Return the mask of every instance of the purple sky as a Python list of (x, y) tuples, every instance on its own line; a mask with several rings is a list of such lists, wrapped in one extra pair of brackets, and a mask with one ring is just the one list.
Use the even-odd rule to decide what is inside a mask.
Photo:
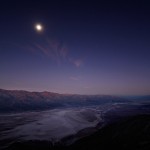
[[(63, 93), (90, 94), (102, 94), (125, 95), (145, 95), (150, 94), (150, 9), (150, 5), (143, 1), (140, 3), (134, 3), (130, 1), (115, 3), (114, 1), (96, 2), (68, 1), (54, 1), (44, 2), (36, 1), (36, 3), (31, 1), (8, 1), (0, 2), (0, 18), (1, 22), (0, 27), (0, 88), (9, 89), (17, 89), (33, 91), (49, 91)], [(35, 29), (36, 23), (41, 23), (43, 26), (43, 31), (38, 33)]]

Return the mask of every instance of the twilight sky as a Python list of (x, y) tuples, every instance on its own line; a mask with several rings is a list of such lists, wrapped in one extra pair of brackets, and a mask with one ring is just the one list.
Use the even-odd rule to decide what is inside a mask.
[[(62, 0), (37, 1), (21, 0), (17, 1), (8, 0), (6, 1), (0, 2), (0, 88), (9, 89), (17, 89), (33, 91), (49, 91), (63, 93), (90, 94), (103, 94), (126, 95), (141, 95), (150, 94), (150, 4), (146, 1), (136, 2), (129, 0), (116, 2), (114, 1), (95, 1)], [(36, 24), (40, 23), (43, 27), (43, 31), (39, 32), (35, 29)]]

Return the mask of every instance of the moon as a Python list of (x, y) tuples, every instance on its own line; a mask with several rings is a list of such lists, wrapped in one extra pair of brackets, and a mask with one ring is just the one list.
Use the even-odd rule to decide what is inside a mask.
[(43, 30), (43, 26), (40, 24), (36, 24), (35, 26), (36, 30), (40, 32), (41, 31)]

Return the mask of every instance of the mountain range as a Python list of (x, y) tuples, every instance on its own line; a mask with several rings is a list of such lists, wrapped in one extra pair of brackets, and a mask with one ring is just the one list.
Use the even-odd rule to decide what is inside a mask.
[(108, 103), (126, 102), (129, 101), (127, 98), (115, 96), (105, 95), (88, 95), (68, 94), (62, 94), (44, 91), (45, 92), (33, 92), (17, 90), (8, 90), (0, 89), (0, 112), (10, 112), (36, 110), (41, 110), (57, 108), (64, 107), (76, 107), (98, 105)]

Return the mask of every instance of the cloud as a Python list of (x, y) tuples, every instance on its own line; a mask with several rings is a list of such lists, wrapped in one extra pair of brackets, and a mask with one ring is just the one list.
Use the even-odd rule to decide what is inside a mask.
[(79, 77), (71, 76), (70, 79), (76, 81), (80, 80), (79, 79)]
[(83, 64), (83, 60), (81, 59), (70, 59), (70, 62), (78, 68), (82, 66)]
[(68, 49), (64, 43), (59, 42), (55, 40), (46, 39), (42, 44), (40, 43), (34, 43), (33, 45), (28, 47), (28, 49), (32, 52), (39, 52), (43, 55), (49, 58), (53, 61), (57, 62), (57, 64), (61, 64), (62, 61), (67, 61), (68, 57)]
[(73, 64), (75, 67), (80, 68), (82, 65), (83, 67), (83, 59), (79, 58), (75, 59), (74, 57), (70, 56), (68, 47), (64, 43), (57, 40), (52, 40), (54, 39), (46, 38), (48, 39), (44, 39), (42, 43), (35, 43), (29, 46), (28, 45), (28, 50), (32, 52), (33, 53), (41, 53), (39, 54), (43, 55), (48, 58), (52, 61), (56, 62), (59, 65), (63, 63), (63, 62), (67, 62)]

